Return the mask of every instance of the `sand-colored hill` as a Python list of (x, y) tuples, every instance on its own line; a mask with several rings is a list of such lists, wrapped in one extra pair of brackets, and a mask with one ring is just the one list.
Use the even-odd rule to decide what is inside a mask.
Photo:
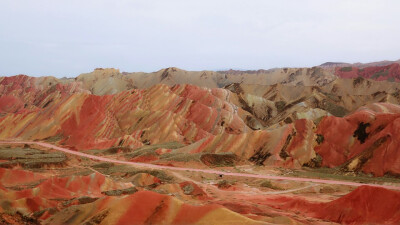
[[(303, 85), (307, 86), (314, 85), (322, 85), (331, 82), (336, 79), (335, 74), (316, 67), (312, 68), (291, 68), (268, 70), (263, 70), (255, 72), (243, 71), (222, 71), (218, 72), (210, 71), (187, 71), (174, 67), (170, 67), (156, 72), (150, 73), (139, 72), (129, 73), (126, 72), (120, 73), (118, 69), (106, 68), (96, 68), (93, 72), (81, 74), (74, 79), (57, 79), (53, 77), (41, 78), (35, 79), (35, 86), (43, 88), (47, 88), (55, 84), (70, 85), (76, 86), (84, 89), (95, 95), (105, 95), (114, 94), (135, 88), (142, 89), (146, 89), (158, 84), (165, 84), (171, 86), (178, 84), (192, 84), (200, 87), (215, 88), (220, 88), (233, 83), (271, 85), (280, 83), (290, 85)], [(7, 83), (9, 78), (0, 78), (0, 80), (7, 79), (2, 83)]]
[(379, 82), (361, 78), (353, 79), (338, 79), (325, 85), (319, 86), (293, 86), (281, 84), (271, 85), (256, 85), (232, 84), (224, 87), (237, 95), (232, 95), (232, 100), (234, 104), (239, 106), (250, 114), (241, 117), (250, 128), (259, 129), (272, 126), (279, 123), (290, 123), (296, 120), (305, 118), (310, 119), (317, 123), (321, 117), (328, 115), (332, 115), (341, 117), (367, 104), (378, 102), (387, 102), (395, 104), (399, 104), (400, 100), (398, 94), (400, 88), (400, 84), (385, 81)]

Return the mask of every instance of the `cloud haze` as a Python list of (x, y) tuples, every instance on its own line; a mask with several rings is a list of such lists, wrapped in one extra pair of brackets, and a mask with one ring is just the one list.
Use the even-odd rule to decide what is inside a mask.
[(174, 66), (189, 70), (213, 70), (234, 68), (243, 69), (254, 69), (278, 67), (300, 67), (317, 65), (327, 61), (364, 62), (384, 60), (396, 60), (400, 58), (400, 17), (398, 13), (400, 1), (370, 0), (288, 0), (278, 1), (256, 0), (204, 0), (200, 1), (182, 0), (163, 1), (159, 0), (130, 1), (126, 0), (65, 0), (61, 1), (47, 0), (1, 0), (0, 5), (0, 75), (26, 74), (31, 75), (75, 76), (83, 72), (88, 72), (97, 67), (114, 67), (124, 71), (154, 71), (167, 67)]

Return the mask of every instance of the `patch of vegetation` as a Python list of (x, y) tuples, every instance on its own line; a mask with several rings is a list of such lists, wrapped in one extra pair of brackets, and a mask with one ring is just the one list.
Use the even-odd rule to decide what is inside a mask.
[(204, 164), (208, 166), (223, 167), (227, 166), (232, 167), (239, 161), (239, 157), (236, 155), (232, 153), (226, 153), (218, 154), (206, 153), (201, 155), (200, 159)]
[(382, 76), (384, 77), (389, 75), (389, 70), (383, 71), (385, 70), (382, 70), (376, 73), (371, 76), (372, 79), (377, 79)]
[(386, 80), (390, 82), (395, 82), (395, 78), (394, 77), (390, 77)]
[(184, 193), (184, 194), (189, 195), (194, 191), (194, 188), (192, 184), (190, 183), (186, 184), (186, 185), (182, 187), (182, 189)]
[(163, 154), (160, 156), (160, 160), (167, 161), (186, 162), (191, 162), (195, 161), (196, 162), (201, 162), (200, 159), (200, 158), (202, 154), (200, 153), (196, 153), (192, 154), (188, 153), (165, 153), (167, 154)]
[(53, 143), (61, 140), (65, 137), (63, 135), (59, 134), (54, 136), (53, 136), (45, 138), (46, 139), (42, 139), (44, 140), (42, 141), (49, 142)]
[(111, 190), (102, 192), (102, 194), (109, 196), (118, 196), (123, 195), (132, 194), (138, 191), (135, 187), (129, 187), (131, 188), (123, 189)]
[(276, 103), (275, 101), (275, 105), (276, 107), (278, 112), (281, 112), (285, 109), (286, 103), (285, 101), (277, 101)]
[(143, 153), (149, 153), (155, 152), (153, 151), (160, 148), (171, 149), (175, 149), (180, 148), (186, 146), (178, 142), (166, 142), (168, 143), (163, 143), (151, 145), (147, 145), (137, 148), (125, 147), (119, 146), (113, 147), (106, 149), (96, 149), (88, 150), (86, 151), (90, 154), (101, 155), (109, 155), (116, 154), (120, 152), (125, 153), (125, 157), (129, 158), (133, 158), (138, 156), (143, 155)]
[[(160, 170), (140, 169), (135, 168), (130, 166), (122, 165), (114, 165), (114, 166), (107, 167), (109, 166), (99, 167), (100, 166), (95, 167), (98, 171), (104, 174), (111, 175), (116, 175), (116, 173), (118, 177), (125, 176), (123, 177), (128, 177), (133, 176), (139, 173), (147, 173), (160, 179), (161, 181), (166, 182), (173, 182), (174, 178), (170, 176), (164, 171)], [(98, 165), (100, 164), (95, 164)]]
[(289, 117), (288, 117), (283, 121), (287, 124), (291, 123), (294, 121)]
[(26, 146), (26, 148), (4, 148), (0, 149), (0, 159), (4, 160), (8, 160), (8, 162), (4, 162), (0, 163), (0, 167), (4, 167), (8, 168), (12, 167), (16, 165), (20, 165), (25, 168), (40, 168), (45, 165), (58, 165), (62, 164), (67, 161), (67, 157), (62, 153), (58, 152), (52, 153), (30, 148)]
[(292, 176), (298, 177), (319, 178), (324, 179), (341, 180), (358, 182), (363, 183), (400, 183), (400, 179), (394, 176), (388, 174), (382, 177), (374, 177), (367, 174), (361, 172), (357, 173), (347, 173), (340, 171), (340, 168), (329, 168), (325, 167), (315, 168), (310, 168), (304, 167), (303, 170), (292, 170)]
[(250, 162), (254, 162), (256, 164), (254, 165), (262, 166), (265, 160), (271, 156), (271, 153), (266, 151), (265, 152), (261, 146), (256, 153), (252, 155), (249, 159)]
[(156, 157), (159, 155), (155, 152), (155, 150), (150, 149), (152, 150), (146, 150), (136, 151), (133, 153), (131, 153), (124, 155), (127, 159), (132, 159), (140, 156), (145, 157), (157, 156)]
[(393, 92), (391, 95), (396, 98), (399, 98), (400, 96), (400, 91), (395, 91), (397, 92)]
[(72, 202), (73, 204), (73, 201), (77, 200), (79, 204), (85, 204), (93, 202), (97, 200), (99, 198), (94, 198), (86, 196), (84, 196), (77, 198), (73, 198), (62, 203), (63, 206), (69, 206)]
[(104, 219), (108, 216), (109, 212), (109, 210), (104, 210), (106, 211), (103, 211), (90, 218), (90, 220), (89, 221), (85, 223), (85, 225), (100, 224), (101, 224)]
[(337, 117), (341, 117), (345, 116), (348, 112), (344, 107), (337, 105), (329, 101), (328, 100), (325, 104), (324, 109), (333, 115)]
[(41, 217), (45, 212), (47, 212), (51, 215), (53, 215), (58, 212), (58, 209), (55, 207), (51, 207), (53, 208), (46, 208), (42, 210), (36, 211), (32, 214), (32, 217), (37, 218)]
[(137, 170), (139, 171), (132, 172), (128, 172), (127, 175), (130, 176), (137, 175), (135, 174), (142, 173), (147, 173), (153, 176), (158, 178), (159, 179), (163, 182), (171, 182), (175, 179), (167, 174), (166, 172), (159, 170)]
[(138, 156), (145, 155), (153, 154), (155, 150), (156, 150), (160, 148), (171, 149), (175, 149), (180, 148), (186, 146), (178, 142), (166, 142), (168, 143), (163, 143), (151, 145), (142, 146), (142, 147), (136, 149), (131, 153), (125, 154), (125, 157), (128, 158), (134, 158)]
[(106, 162), (101, 162), (103, 163), (99, 163), (91, 166), (94, 168), (109, 168), (114, 166), (114, 163)]
[(11, 190), (19, 191), (27, 189), (31, 189), (37, 186), (45, 180), (46, 179), (41, 179), (41, 180), (28, 183), (20, 184), (19, 184), (15, 186), (8, 186), (7, 188)]
[(324, 136), (321, 134), (317, 134), (317, 136), (316, 140), (318, 144), (322, 144), (324, 141)]
[[(5, 225), (23, 224), (26, 225), (39, 225), (40, 223), (36, 218), (30, 217), (22, 214), (22, 213), (18, 211), (14, 213), (7, 213), (1, 212), (0, 215), (0, 224)], [(11, 222), (9, 218), (10, 216), (12, 217), (12, 221)]]
[(364, 143), (367, 138), (368, 138), (369, 134), (369, 133), (366, 132), (366, 128), (370, 126), (370, 124), (369, 123), (365, 123), (361, 122), (362, 123), (359, 123), (358, 127), (354, 132), (353, 137), (355, 137), (359, 140), (361, 144)]
[(4, 210), (2, 211), (9, 212), (13, 212), (12, 202), (8, 200), (2, 200), (0, 204), (0, 207)]
[(326, 92), (322, 93), (328, 98), (336, 102), (337, 102), (341, 101), (340, 97), (337, 95), (330, 93)]
[(304, 166), (314, 168), (321, 167), (322, 163), (322, 159), (323, 160), (321, 156), (317, 153), (316, 152), (316, 157), (313, 158), (308, 162), (302, 165)]
[(313, 121), (316, 126), (320, 125), (319, 124), (325, 116), (320, 116), (322, 117), (319, 117), (315, 119), (313, 120), (315, 121)]
[(282, 190), (282, 188), (274, 186), (271, 182), (272, 181), (266, 180), (265, 180), (259, 185), (262, 187), (263, 187), (276, 190)]
[(230, 187), (236, 183), (234, 182), (233, 182), (225, 180), (222, 180), (217, 183), (218, 188), (225, 189)]
[(116, 154), (120, 152), (126, 153), (129, 152), (133, 151), (133, 148), (128, 147), (124, 147), (118, 146), (117, 147), (113, 147), (105, 149), (96, 149), (88, 150), (86, 151), (90, 154), (101, 155), (109, 155)]
[(353, 68), (351, 67), (344, 67), (339, 70), (342, 72), (349, 72), (353, 70)]

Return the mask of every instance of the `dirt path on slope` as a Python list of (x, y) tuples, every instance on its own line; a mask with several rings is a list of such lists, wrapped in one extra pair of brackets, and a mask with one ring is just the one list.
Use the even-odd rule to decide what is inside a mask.
[(0, 141), (0, 144), (26, 144), (37, 145), (54, 150), (61, 151), (65, 153), (100, 161), (133, 166), (138, 167), (164, 170), (193, 172), (196, 172), (212, 174), (228, 176), (241, 177), (256, 178), (261, 179), (284, 180), (296, 181), (303, 182), (310, 182), (324, 184), (346, 185), (349, 186), (363, 186), (380, 187), (388, 189), (399, 190), (400, 192), (400, 186), (388, 185), (384, 185), (363, 183), (351, 182), (334, 180), (330, 180), (307, 178), (293, 177), (277, 176), (256, 174), (225, 172), (216, 170), (206, 169), (202, 169), (186, 168), (166, 166), (143, 163), (131, 162), (118, 160), (97, 156), (76, 151), (61, 147), (56, 146), (48, 143), (28, 141)]

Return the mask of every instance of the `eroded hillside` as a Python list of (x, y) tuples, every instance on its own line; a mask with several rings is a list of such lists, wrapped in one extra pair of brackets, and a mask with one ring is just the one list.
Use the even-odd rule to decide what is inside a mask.
[[(360, 74), (358, 67), (349, 75), (336, 76), (327, 70), (317, 67), (250, 71), (190, 72), (171, 67), (154, 73), (122, 73), (114, 69), (97, 69), (93, 72), (68, 79), (45, 77), (38, 78), (22, 75), (0, 78), (0, 204), (0, 221), (5, 224), (116, 224), (137, 223), (210, 224), (221, 220), (229, 224), (330, 224), (399, 223), (400, 219), (398, 208), (400, 166), (399, 142), (400, 84), (380, 79), (372, 80), (370, 75)], [(379, 205), (386, 201), (387, 210), (364, 208), (362, 204)], [(396, 78), (396, 65), (385, 66)], [(375, 68), (364, 68), (365, 73), (375, 71)], [(362, 203), (353, 203), (355, 199), (362, 199)]]

